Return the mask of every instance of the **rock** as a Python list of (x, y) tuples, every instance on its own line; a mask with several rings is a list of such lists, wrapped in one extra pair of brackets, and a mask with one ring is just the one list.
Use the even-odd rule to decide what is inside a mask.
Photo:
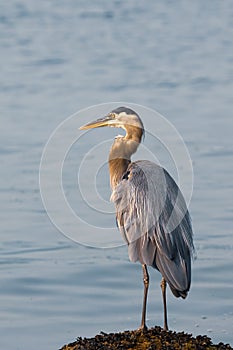
[(59, 350), (159, 350), (157, 349), (172, 350), (178, 349), (187, 350), (202, 350), (206, 349), (211, 350), (228, 350), (233, 349), (229, 344), (220, 343), (217, 345), (213, 344), (210, 338), (205, 335), (203, 336), (199, 335), (193, 338), (192, 334), (187, 334), (183, 332), (164, 331), (161, 327), (155, 327), (144, 331), (139, 330), (133, 331), (127, 331), (119, 333), (109, 333), (109, 334), (102, 332), (93, 338), (84, 338), (80, 337), (74, 342), (64, 346)]

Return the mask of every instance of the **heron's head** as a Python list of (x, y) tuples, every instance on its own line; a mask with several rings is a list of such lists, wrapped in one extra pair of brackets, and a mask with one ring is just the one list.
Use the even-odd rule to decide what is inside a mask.
[(144, 134), (144, 127), (142, 122), (138, 114), (131, 109), (126, 107), (118, 107), (110, 112), (105, 117), (97, 119), (97, 120), (80, 127), (81, 130), (91, 129), (92, 128), (105, 127), (105, 126), (121, 128), (126, 131), (126, 138), (132, 138), (137, 137), (141, 138)]

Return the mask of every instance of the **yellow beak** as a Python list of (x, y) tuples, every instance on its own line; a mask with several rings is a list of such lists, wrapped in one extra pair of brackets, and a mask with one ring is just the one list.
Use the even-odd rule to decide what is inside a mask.
[(108, 116), (98, 119), (95, 121), (87, 123), (89, 124), (84, 125), (79, 128), (81, 130), (85, 130), (95, 128), (109, 126), (114, 126), (115, 122), (115, 121), (111, 115), (108, 115)]

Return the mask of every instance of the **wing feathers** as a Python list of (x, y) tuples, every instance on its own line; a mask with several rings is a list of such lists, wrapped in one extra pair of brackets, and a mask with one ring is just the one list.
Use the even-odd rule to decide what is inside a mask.
[(192, 229), (189, 214), (183, 197), (178, 187), (175, 182), (167, 172), (161, 167), (149, 161), (140, 161), (129, 164), (127, 171), (128, 176), (123, 178), (114, 190), (110, 199), (115, 203), (117, 215), (116, 216), (119, 229), (128, 246), (129, 257), (132, 262), (139, 261), (143, 264), (146, 264), (158, 269), (169, 284), (172, 291), (175, 296), (185, 297), (190, 287), (191, 275), (191, 256), (194, 251)]

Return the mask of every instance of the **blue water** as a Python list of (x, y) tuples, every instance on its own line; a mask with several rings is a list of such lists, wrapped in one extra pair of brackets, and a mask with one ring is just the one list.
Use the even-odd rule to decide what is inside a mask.
[[(194, 170), (194, 186), (190, 209), (193, 221), (198, 259), (194, 262), (191, 293), (185, 301), (176, 299), (168, 292), (169, 323), (171, 329), (197, 334), (207, 334), (216, 342), (230, 342), (233, 346), (233, 285), (232, 192), (233, 154), (232, 140), (233, 120), (232, 114), (233, 100), (233, 3), (229, 1), (162, 2), (102, 1), (95, 3), (88, 1), (39, 1), (1, 1), (0, 8), (0, 57), (1, 75), (0, 98), (1, 141), (0, 156), (1, 165), (0, 202), (1, 241), (0, 250), (0, 346), (12, 349), (56, 349), (80, 336), (92, 336), (101, 331), (112, 332), (139, 327), (142, 293), (141, 269), (139, 265), (129, 263), (126, 246), (110, 249), (89, 248), (75, 243), (59, 232), (50, 221), (42, 204), (39, 187), (39, 165), (44, 146), (54, 129), (70, 115), (79, 110), (95, 104), (112, 101), (126, 101), (144, 105), (160, 112), (179, 130), (190, 152)], [(162, 325), (162, 308), (158, 272), (152, 270), (148, 312), (148, 326)], [(75, 146), (68, 159), (64, 177), (68, 197), (75, 206), (75, 196), (72, 190), (77, 174), (75, 154), (79, 157), (86, 152), (86, 141)], [(92, 164), (98, 163), (103, 165), (97, 178), (101, 196), (107, 200), (110, 193), (105, 162), (108, 155), (103, 152)], [(92, 142), (99, 142), (108, 134), (111, 139), (118, 131), (92, 132)], [(89, 207), (79, 207), (85, 218), (90, 216), (94, 222), (105, 221), (97, 212), (89, 214)], [(106, 223), (114, 222), (114, 215), (106, 215)], [(167, 157), (164, 164), (172, 172), (172, 165)], [(86, 233), (93, 234), (95, 228), (90, 226)]]

